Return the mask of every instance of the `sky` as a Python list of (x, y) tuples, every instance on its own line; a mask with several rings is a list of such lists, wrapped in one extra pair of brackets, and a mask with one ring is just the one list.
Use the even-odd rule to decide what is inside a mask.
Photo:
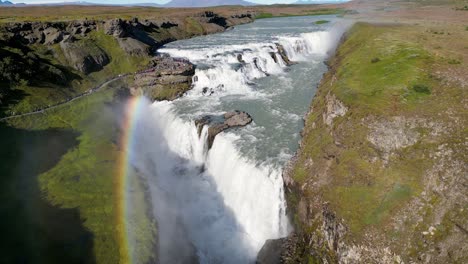
[[(168, 2), (171, 0), (113, 0), (10, 0), (11, 2), (16, 3), (37, 4), (42, 3), (46, 3), (69, 2), (73, 2), (82, 1), (95, 3), (114, 4), (121, 4), (144, 3), (152, 3), (163, 4)], [(263, 4), (286, 3), (292, 3), (298, 0), (246, 0), (254, 3)], [(346, 0), (327, 0), (330, 2), (334, 1), (335, 2), (343, 2)], [(314, 0), (312, 1), (320, 2), (325, 0)]]

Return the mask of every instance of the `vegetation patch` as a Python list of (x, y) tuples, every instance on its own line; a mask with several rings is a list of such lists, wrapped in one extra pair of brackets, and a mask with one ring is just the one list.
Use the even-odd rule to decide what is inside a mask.
[[(83, 226), (93, 234), (93, 252), (97, 263), (124, 263), (119, 254), (120, 248), (118, 237), (118, 229), (114, 193), (118, 161), (121, 150), (118, 145), (119, 131), (118, 117), (122, 108), (114, 103), (114, 93), (127, 84), (122, 81), (117, 81), (110, 84), (107, 88), (63, 106), (34, 115), (8, 120), (9, 125), (21, 129), (25, 129), (33, 131), (41, 131), (45, 129), (66, 129), (79, 132), (78, 144), (60, 157), (56, 165), (40, 174), (38, 178), (39, 187), (47, 200), (54, 206), (61, 208), (78, 208), (80, 217), (84, 220)], [(147, 218), (147, 209), (140, 210), (136, 207), (134, 213), (138, 215), (136, 223), (135, 232), (144, 233), (150, 236), (154, 231), (154, 225)], [(148, 246), (139, 248), (140, 258), (149, 258)], [(137, 197), (140, 205), (145, 204), (141, 197)], [(136, 189), (141, 188), (138, 183), (132, 182)], [(149, 243), (147, 237), (143, 235), (142, 239)]]
[[(4, 116), (29, 112), (44, 108), (59, 102), (64, 102), (89, 90), (120, 74), (131, 73), (143, 68), (148, 64), (150, 58), (138, 56), (130, 56), (123, 51), (114, 37), (105, 34), (101, 31), (91, 32), (89, 38), (76, 41), (77, 48), (89, 50), (93, 52), (102, 49), (110, 56), (110, 62), (102, 70), (85, 75), (72, 68), (58, 43), (49, 48), (42, 45), (36, 45), (31, 48), (20, 47), (17, 52), (22, 52), (16, 57), (15, 53), (8, 51), (8, 56), (2, 59), (0, 66), (7, 70), (3, 71), (4, 78), (2, 79), (8, 86), (2, 88), (4, 99), (1, 108)], [(21, 49), (29, 50), (26, 54)]]
[(262, 13), (258, 14), (255, 18), (257, 19), (272, 18), (273, 16), (273, 14), (271, 13)]
[[(330, 15), (341, 15), (343, 14), (347, 11), (339, 8), (335, 9), (329, 9), (323, 8), (321, 9), (301, 10), (301, 12), (289, 13), (278, 13), (262, 12), (257, 15), (256, 15), (255, 19), (261, 19), (277, 17), (283, 17), (304, 16), (309, 16)], [(324, 24), (329, 22), (330, 21), (323, 20), (319, 20), (321, 21), (320, 22), (316, 24)]]
[(330, 22), (331, 21), (325, 20), (319, 20), (315, 22), (315, 24), (319, 25), (323, 24), (326, 24)]
[(461, 61), (457, 59), (449, 59), (448, 62), (448, 64), (457, 65), (457, 64), (461, 64)]
[[(442, 94), (439, 90), (441, 86), (440, 80), (429, 74), (436, 63), (443, 66), (447, 61), (442, 57), (434, 57), (413, 39), (409, 40), (407, 34), (415, 29), (408, 27), (378, 26), (359, 22), (350, 31), (334, 57), (329, 63), (331, 69), (325, 76), (315, 97), (304, 128), (302, 145), (291, 174), (297, 185), (304, 189), (300, 196), (289, 194), (292, 198), (288, 200), (290, 208), (296, 209), (300, 200), (312, 203), (319, 197), (344, 221), (354, 242), (364, 240), (363, 236), (369, 229), (377, 230), (391, 242), (393, 238), (404, 239), (412, 239), (414, 233), (388, 232), (392, 227), (394, 217), (399, 215), (405, 206), (422, 192), (424, 184), (423, 177), (432, 166), (434, 161), (428, 157), (430, 151), (436, 151), (436, 143), (423, 141), (430, 134), (429, 130), (413, 124), (415, 130), (422, 139), (412, 145), (392, 150), (392, 153), (384, 153), (368, 141), (370, 120), (391, 120), (395, 117), (404, 118), (423, 118), (443, 113), (448, 101), (453, 102), (453, 107), (460, 107), (457, 101), (449, 98), (458, 98), (461, 91), (459, 87), (446, 88)], [(330, 92), (349, 109), (345, 116), (335, 118), (331, 127), (323, 122), (329, 103), (326, 97)], [(310, 230), (307, 224), (314, 221), (302, 219), (297, 213), (292, 217), (303, 230)], [(438, 119), (445, 123), (450, 118), (443, 116)], [(452, 142), (453, 138), (448, 137), (446, 142)], [(411, 230), (411, 224), (404, 227)]]
[(415, 92), (425, 94), (431, 94), (431, 90), (427, 85), (421, 84), (416, 84), (412, 86), (412, 88)]

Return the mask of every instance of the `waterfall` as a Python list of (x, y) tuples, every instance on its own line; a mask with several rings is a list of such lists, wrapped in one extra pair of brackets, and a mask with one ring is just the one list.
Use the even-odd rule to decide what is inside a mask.
[[(199, 135), (193, 120), (201, 114), (219, 114), (224, 108), (247, 104), (243, 96), (253, 94), (259, 109), (268, 109), (268, 125), (272, 134), (279, 133), (281, 125), (296, 127), (299, 134), (298, 120), (286, 118), (287, 124), (280, 124), (274, 114), (279, 113), (283, 116), (300, 116), (307, 110), (309, 99), (303, 100), (304, 110), (297, 110), (286, 102), (273, 105), (269, 101), (272, 94), (257, 93), (255, 82), (262, 78), (274, 75), (280, 78), (268, 84), (267, 89), (276, 84), (276, 96), (289, 89), (281, 86), (287, 71), (288, 60), (312, 64), (319, 77), (324, 72), (323, 61), (328, 53), (333, 50), (343, 30), (337, 33), (330, 31), (320, 31), (292, 35), (284, 34), (264, 43), (248, 42), (241, 45), (218, 43), (186, 49), (170, 46), (159, 51), (175, 57), (185, 57), (198, 66), (193, 81), (193, 89), (174, 102), (147, 102), (143, 115), (139, 116), (136, 125), (136, 153), (131, 161), (133, 165), (147, 180), (150, 190), (154, 212), (158, 222), (159, 250), (158, 255), (160, 263), (193, 263), (197, 260), (201, 263), (254, 263), (257, 254), (266, 240), (285, 237), (289, 232), (282, 178), (282, 164), (269, 160), (257, 160), (256, 155), (246, 155), (238, 145), (239, 134), (229, 132), (217, 135), (211, 149), (207, 148), (207, 127)], [(256, 126), (254, 116), (254, 123), (240, 131), (255, 129), (261, 133), (267, 128)], [(254, 137), (253, 145), (259, 134), (245, 134), (245, 138)], [(300, 76), (311, 76), (315, 72), (303, 71)], [(281, 141), (281, 152), (290, 145)], [(294, 92), (289, 95), (295, 99)], [(258, 97), (266, 100), (257, 101)], [(255, 150), (255, 144), (250, 147)]]
[[(223, 46), (215, 49), (209, 48), (190, 51), (172, 48), (161, 49), (160, 52), (168, 54), (173, 57), (183, 57), (198, 65), (193, 80), (193, 88), (188, 94), (193, 96), (202, 95), (211, 95), (215, 93), (220, 93), (224, 95), (233, 94), (248, 94), (252, 92), (251, 85), (256, 79), (270, 75), (282, 73), (286, 65), (278, 49), (277, 44), (281, 45), (284, 49), (288, 58), (293, 61), (301, 61), (309, 59), (311, 55), (325, 56), (333, 47), (333, 43), (337, 42), (339, 35), (328, 31), (316, 31), (318, 32), (304, 33), (297, 37), (285, 36), (279, 36), (276, 41), (269, 43), (250, 43), (243, 45), (237, 45)], [(205, 65), (204, 62), (209, 62), (209, 65)]]
[(136, 124), (136, 149), (140, 150), (131, 161), (137, 170), (145, 175), (150, 187), (155, 216), (157, 216), (161, 263), (191, 263), (191, 254), (196, 254), (201, 263), (252, 263), (265, 240), (287, 236), (288, 223), (285, 214), (285, 207), (281, 170), (267, 165), (257, 166), (255, 162), (242, 157), (235, 147), (229, 136), (219, 134), (211, 150), (206, 149), (207, 128), (203, 130), (199, 138), (194, 122), (184, 122), (173, 113), (171, 103), (167, 102), (158, 102), (151, 105), (149, 101), (145, 107), (146, 115), (139, 118)]

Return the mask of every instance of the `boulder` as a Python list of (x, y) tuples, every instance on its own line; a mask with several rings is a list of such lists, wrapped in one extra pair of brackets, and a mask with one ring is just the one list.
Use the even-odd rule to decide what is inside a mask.
[(235, 127), (241, 127), (245, 126), (249, 124), (253, 121), (252, 117), (248, 113), (241, 111), (236, 110), (234, 111), (225, 113), (221, 116), (210, 116), (212, 115), (205, 116), (195, 121), (198, 131), (200, 137), (202, 130), (205, 125), (209, 125), (208, 132), (208, 140), (207, 138), (208, 150), (212, 147), (215, 137), (220, 133), (228, 129)]
[(297, 63), (290, 61), (289, 57), (288, 57), (286, 52), (284, 48), (281, 44), (277, 43), (276, 42), (276, 46), (279, 54), (283, 60), (286, 64), (288, 66), (295, 64)]
[(236, 111), (225, 113), (224, 116), (225, 120), (224, 123), (230, 127), (245, 126), (252, 122), (253, 121), (251, 117), (248, 113), (236, 110)]
[(55, 28), (48, 28), (44, 30), (45, 37), (44, 44), (49, 45), (55, 44), (63, 40), (63, 36), (64, 36), (63, 32)]

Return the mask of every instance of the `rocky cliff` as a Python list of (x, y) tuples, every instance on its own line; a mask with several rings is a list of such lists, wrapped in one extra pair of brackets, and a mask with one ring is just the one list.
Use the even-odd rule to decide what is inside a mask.
[(101, 69), (108, 60), (104, 51), (106, 47), (98, 47), (95, 43), (88, 41), (95, 31), (101, 31), (114, 37), (118, 42), (120, 48), (130, 55), (149, 55), (161, 46), (171, 41), (198, 35), (220, 32), (231, 26), (250, 22), (254, 19), (250, 13), (240, 14), (233, 14), (227, 17), (221, 16), (210, 11), (206, 11), (185, 18), (163, 19), (142, 19), (134, 18), (127, 20), (119, 18), (107, 20), (79, 20), (68, 22), (23, 22), (7, 23), (2, 25), (3, 31), (2, 39), (9, 43), (14, 43), (28, 46), (38, 44), (49, 46), (59, 43), (62, 50), (66, 55), (67, 60), (72, 67), (84, 73)]
[(143, 95), (152, 100), (172, 100), (178, 97), (191, 88), (192, 78), (195, 72), (195, 66), (187, 60), (173, 58), (166, 56), (159, 56), (154, 58), (150, 63), (151, 67), (145, 70), (138, 72), (134, 75), (134, 80), (133, 85), (130, 90), (131, 94), (136, 95)]
[[(169, 17), (154, 15), (143, 15), (129, 19), (124, 18), (67, 20), (60, 21), (8, 22), (0, 24), (0, 73), (0, 101), (2, 105), (0, 111), (10, 115), (14, 113), (28, 112), (67, 100), (94, 88), (110, 78), (123, 74), (138, 72), (145, 68), (155, 66), (147, 64), (157, 49), (170, 41), (223, 31), (235, 25), (252, 22), (254, 18), (250, 11), (241, 12), (237, 11), (225, 12), (221, 15), (210, 11), (194, 10), (186, 14)], [(190, 69), (188, 72), (179, 74), (176, 69), (173, 74), (166, 72), (153, 81), (155, 85), (145, 84), (145, 93), (154, 99), (172, 99), (189, 88), (191, 81)], [(163, 63), (159, 65), (172, 67), (172, 63)], [(138, 74), (135, 78), (139, 83), (142, 75)], [(25, 104), (16, 104), (20, 100), (27, 100)], [(39, 91), (36, 87), (47, 88)], [(147, 86), (154, 86), (149, 90)]]
[[(468, 247), (466, 243), (468, 222), (467, 207), (468, 203), (467, 188), (468, 163), (466, 137), (466, 98), (456, 96), (464, 93), (464, 82), (433, 75), (438, 71), (467, 66), (451, 66), (438, 56), (432, 45), (425, 45), (420, 41), (427, 38), (427, 32), (418, 27), (361, 24), (354, 26), (334, 57), (329, 62), (330, 70), (324, 77), (307, 115), (300, 149), (284, 174), (289, 213), (296, 230), (290, 237), (276, 241), (269, 241), (260, 252), (258, 263), (465, 263), (468, 259)], [(280, 252), (271, 260), (272, 252)]]

